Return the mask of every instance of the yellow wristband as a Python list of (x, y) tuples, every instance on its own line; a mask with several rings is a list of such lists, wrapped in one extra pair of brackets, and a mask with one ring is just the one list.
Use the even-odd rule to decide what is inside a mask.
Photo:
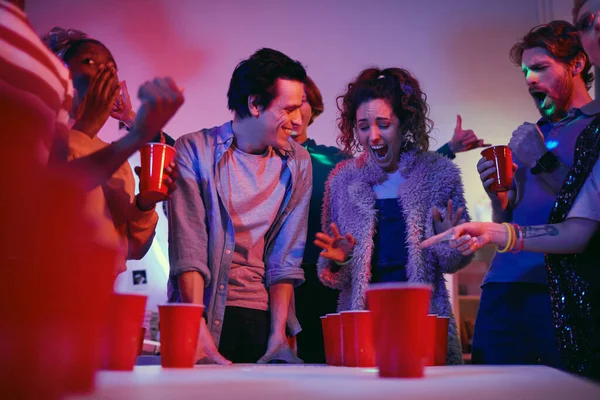
[(513, 236), (514, 238), (513, 228), (510, 224), (506, 223), (502, 223), (502, 225), (506, 227), (508, 232), (508, 238), (507, 242), (506, 247), (501, 250), (498, 250), (499, 253), (504, 253), (510, 250), (513, 246)]

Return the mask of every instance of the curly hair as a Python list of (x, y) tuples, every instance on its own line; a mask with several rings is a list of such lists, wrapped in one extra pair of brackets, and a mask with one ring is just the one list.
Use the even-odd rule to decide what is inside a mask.
[(587, 89), (591, 88), (594, 76), (591, 70), (592, 66), (584, 50), (579, 37), (577, 29), (569, 22), (560, 20), (556, 20), (546, 24), (537, 26), (533, 28), (517, 43), (510, 49), (510, 59), (516, 66), (521, 67), (524, 50), (538, 47), (544, 49), (556, 60), (565, 65), (570, 65), (579, 57), (585, 57), (585, 64), (581, 74), (583, 80)]
[(359, 107), (370, 100), (382, 99), (388, 102), (399, 121), (401, 132), (407, 146), (422, 152), (428, 151), (429, 145), (429, 135), (433, 128), (433, 121), (428, 118), (429, 108), (426, 95), (421, 89), (419, 83), (414, 76), (405, 69), (397, 68), (387, 68), (382, 70), (378, 68), (369, 68), (362, 71), (355, 80), (347, 85), (347, 92), (343, 95), (338, 96), (336, 101), (340, 114), (338, 121), (338, 127), (340, 131), (337, 141), (347, 154), (352, 155), (362, 150), (355, 134), (357, 121), (356, 114)]
[(241, 118), (250, 117), (248, 106), (248, 97), (252, 95), (258, 96), (258, 104), (266, 110), (277, 95), (277, 88), (276, 84), (278, 79), (283, 79), (302, 82), (306, 79), (306, 72), (303, 66), (279, 51), (267, 48), (262, 48), (254, 53), (250, 58), (239, 63), (233, 72), (227, 94), (228, 100), (228, 108)]

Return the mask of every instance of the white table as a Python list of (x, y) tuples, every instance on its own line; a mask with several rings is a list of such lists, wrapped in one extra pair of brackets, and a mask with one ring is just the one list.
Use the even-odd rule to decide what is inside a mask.
[(300, 400), (323, 399), (430, 399), (434, 400), (469, 399), (539, 399), (543, 400), (554, 399), (569, 400), (600, 399), (600, 385), (544, 366), (476, 366), (428, 367), (424, 379), (383, 379), (378, 377), (376, 369), (343, 368), (314, 365), (268, 365), (239, 364), (231, 366), (221, 366), (205, 365), (186, 370), (163, 369), (159, 366), (137, 366), (133, 372), (101, 371), (97, 377), (97, 388), (94, 394), (69, 399), (103, 400), (162, 399), (171, 400), (186, 399), (248, 400), (253, 399)]

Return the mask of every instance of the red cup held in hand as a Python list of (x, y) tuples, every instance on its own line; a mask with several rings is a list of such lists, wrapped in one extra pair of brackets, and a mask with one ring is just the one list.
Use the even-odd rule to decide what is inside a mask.
[(161, 364), (163, 368), (193, 368), (195, 359), (195, 355), (204, 307), (202, 305), (183, 303), (169, 303), (171, 304), (159, 305), (160, 339)]
[(481, 155), (489, 161), (494, 161), (496, 170), (496, 172), (494, 176), (495, 180), (490, 187), (490, 190), (494, 192), (504, 192), (511, 189), (513, 180), (513, 168), (512, 153), (509, 147), (504, 145), (493, 146), (486, 149), (481, 152)]
[(140, 149), (141, 166), (140, 183), (140, 193), (153, 194), (148, 198), (154, 201), (161, 201), (168, 193), (168, 186), (163, 182), (166, 176), (164, 171), (173, 161), (177, 151), (172, 147), (163, 143), (148, 143)]
[(373, 327), (376, 357), (380, 377), (423, 378), (425, 365), (424, 348), (426, 341), (426, 324), (431, 294), (431, 286), (423, 284), (395, 283), (370, 284), (366, 292), (368, 305), (373, 314)]

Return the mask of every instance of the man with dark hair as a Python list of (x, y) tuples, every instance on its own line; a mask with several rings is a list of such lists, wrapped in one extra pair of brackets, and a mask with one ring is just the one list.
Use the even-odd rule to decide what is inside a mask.
[[(523, 71), (529, 92), (542, 117), (536, 124), (525, 122), (514, 131), (509, 144), (518, 167), (511, 191), (495, 193), (490, 190), (495, 170), (493, 163), (482, 158), (477, 165), (483, 185), (491, 200), (494, 222), (512, 222), (523, 226), (546, 224), (557, 195), (573, 162), (575, 141), (580, 133), (600, 112), (600, 102), (592, 101), (588, 91), (593, 80), (590, 63), (581, 45), (576, 29), (567, 21), (554, 21), (548, 24), (536, 27), (524, 36), (510, 51), (510, 58)], [(473, 346), (473, 363), (496, 364), (533, 364), (540, 363), (556, 367), (563, 366), (558, 350), (553, 326), (544, 255), (532, 253), (503, 253), (496, 255), (483, 282), (481, 300), (475, 327)]]
[(170, 260), (169, 301), (204, 304), (206, 312), (201, 327), (197, 358), (206, 362), (222, 363), (241, 362), (299, 361), (292, 353), (286, 339), (286, 321), (292, 335), (300, 330), (291, 302), (293, 288), (304, 281), (304, 274), (300, 265), (306, 239), (307, 217), (311, 193), (312, 169), (308, 152), (289, 138), (300, 126), (303, 89), (306, 72), (301, 64), (275, 50), (261, 49), (235, 67), (228, 92), (228, 108), (234, 112), (234, 120), (217, 127), (188, 134), (178, 139), (176, 145), (180, 177), (177, 183), (179, 189), (170, 202), (169, 215), (169, 254)]

